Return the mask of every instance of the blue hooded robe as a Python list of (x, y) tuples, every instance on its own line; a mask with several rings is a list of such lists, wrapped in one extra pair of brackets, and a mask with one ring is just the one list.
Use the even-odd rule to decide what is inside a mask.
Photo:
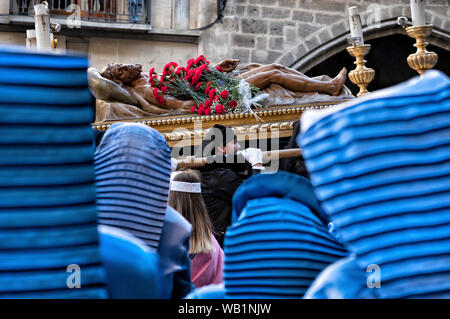
[[(398, 85), (366, 95), (351, 102), (337, 112), (323, 117), (308, 128), (299, 138), (314, 189), (324, 211), (335, 224), (344, 243), (352, 253), (351, 257), (339, 261), (327, 268), (305, 295), (309, 298), (450, 298), (450, 81), (443, 73), (436, 71), (427, 71), (422, 78), (417, 77)], [(304, 122), (309, 117), (305, 113)]]
[(93, 162), (94, 146), (91, 125), (93, 117), (93, 101), (88, 88), (87, 73), (88, 61), (85, 57), (36, 53), (13, 47), (0, 47), (0, 262), (0, 298), (151, 298), (163, 296), (158, 255), (142, 248), (142, 244), (130, 235), (119, 234), (117, 230), (105, 229), (98, 231), (94, 166)]
[(167, 290), (166, 298), (181, 298), (191, 291), (192, 285), (190, 278), (189, 238), (191, 233), (191, 225), (177, 212), (167, 205), (171, 171), (170, 150), (163, 136), (155, 130), (143, 124), (129, 123), (115, 123), (107, 130), (95, 152), (97, 199), (100, 224), (118, 228), (129, 233), (143, 241), (152, 251), (159, 254)]
[(224, 269), (224, 285), (211, 287), (197, 290), (187, 297), (194, 299), (199, 298), (215, 298), (219, 297), (253, 299), (301, 298), (318, 274), (330, 264), (347, 255), (347, 250), (327, 231), (327, 221), (314, 196), (311, 185), (306, 178), (286, 172), (279, 172), (275, 174), (261, 174), (253, 176), (240, 186), (233, 197), (233, 224), (227, 229), (224, 245), (225, 260)]

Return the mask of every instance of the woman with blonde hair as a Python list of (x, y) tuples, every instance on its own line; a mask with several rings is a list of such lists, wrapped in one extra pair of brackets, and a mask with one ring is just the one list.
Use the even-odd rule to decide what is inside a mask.
[(195, 286), (199, 287), (211, 284), (223, 283), (223, 270), (224, 254), (222, 249), (217, 242), (212, 232), (212, 227), (206, 207), (201, 194), (201, 189), (200, 176), (198, 172), (190, 169), (183, 171), (175, 172), (171, 181), (169, 200), (168, 204), (176, 210), (191, 223), (193, 229), (190, 241), (190, 247), (189, 252), (192, 257), (191, 276), (192, 281)]

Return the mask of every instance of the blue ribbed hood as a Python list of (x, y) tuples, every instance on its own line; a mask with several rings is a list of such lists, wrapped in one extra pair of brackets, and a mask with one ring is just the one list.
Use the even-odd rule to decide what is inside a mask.
[(258, 174), (244, 181), (235, 193), (233, 197), (233, 207), (232, 224), (238, 219), (243, 209), (249, 200), (267, 197), (274, 197), (291, 199), (301, 203), (306, 206), (327, 226), (328, 221), (314, 194), (312, 186), (308, 179), (298, 175), (280, 171), (275, 174)]
[(120, 228), (129, 232), (142, 240), (156, 251), (160, 240), (168, 198), (171, 168), (169, 147), (161, 134), (155, 130), (143, 124), (127, 123), (118, 123), (111, 126), (105, 134), (95, 153), (97, 201), (99, 216), (99, 223)]
[(227, 230), (224, 243), (225, 262), (224, 269), (224, 280), (227, 298), (301, 298), (317, 275), (328, 265), (347, 254), (346, 250), (327, 231), (326, 222), (319, 219), (320, 212), (309, 182), (301, 176), (282, 172), (274, 174), (263, 174), (253, 176), (240, 186), (233, 197), (234, 222)]
[(95, 153), (96, 182), (97, 190), (97, 202), (99, 218), (99, 223), (120, 228), (129, 232), (142, 240), (156, 252), (160, 240), (169, 193), (170, 174), (171, 170), (170, 161), (170, 150), (163, 136), (155, 130), (143, 124), (127, 123), (118, 123), (111, 126), (106, 132)]
[(376, 290), (380, 298), (424, 296), (450, 290), (450, 161), (450, 81), (442, 72), (428, 71), (422, 79), (418, 77), (396, 86), (376, 92), (350, 102), (348, 107), (324, 117), (314, 124), (299, 137), (298, 142), (303, 149), (303, 153), (315, 192), (325, 212), (336, 225), (346, 246), (356, 253), (356, 260), (363, 269), (373, 263), (381, 266), (382, 288)]
[[(107, 297), (105, 286), (105, 272), (101, 262), (98, 239), (94, 178), (92, 131), (90, 125), (93, 118), (92, 99), (88, 88), (87, 73), (88, 62), (86, 58), (72, 56), (37, 53), (16, 48), (0, 47), (0, 288), (0, 298), (96, 298)], [(68, 269), (69, 264), (79, 266), (81, 288), (69, 289), (67, 283), (76, 267)]]

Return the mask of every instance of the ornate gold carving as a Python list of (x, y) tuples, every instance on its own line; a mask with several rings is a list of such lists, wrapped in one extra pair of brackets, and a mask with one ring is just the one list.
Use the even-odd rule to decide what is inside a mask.
[(354, 62), (357, 66), (354, 70), (350, 71), (348, 75), (352, 83), (356, 84), (361, 89), (357, 95), (358, 97), (367, 93), (368, 93), (367, 87), (370, 82), (374, 79), (375, 72), (372, 68), (368, 68), (365, 66), (366, 60), (364, 60), (364, 56), (370, 51), (371, 45), (369, 44), (362, 45), (354, 45), (346, 48), (350, 55), (356, 58), (356, 61)]
[(408, 65), (414, 70), (418, 72), (421, 76), (426, 71), (434, 67), (438, 60), (438, 55), (434, 52), (430, 52), (425, 49), (428, 44), (424, 39), (431, 34), (434, 25), (420, 25), (418, 26), (413, 26), (405, 28), (406, 31), (409, 37), (416, 39), (416, 43), (414, 45), (417, 49), (416, 53), (409, 55), (407, 59)]

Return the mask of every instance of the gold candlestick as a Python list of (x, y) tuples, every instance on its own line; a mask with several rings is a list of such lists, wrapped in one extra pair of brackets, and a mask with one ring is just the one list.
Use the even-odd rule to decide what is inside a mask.
[(364, 60), (364, 56), (370, 51), (371, 46), (370, 44), (358, 45), (353, 44), (352, 46), (346, 48), (350, 55), (356, 58), (356, 61), (354, 62), (357, 66), (354, 70), (350, 71), (348, 75), (352, 83), (356, 84), (361, 89), (357, 95), (358, 97), (367, 93), (368, 93), (367, 87), (370, 82), (374, 79), (375, 72), (372, 68), (368, 68), (365, 66), (366, 60)]
[(417, 26), (406, 27), (405, 29), (409, 37), (416, 39), (416, 43), (414, 45), (417, 49), (416, 53), (409, 55), (407, 59), (408, 64), (412, 69), (416, 71), (422, 76), (424, 72), (434, 67), (438, 60), (438, 56), (436, 53), (427, 51), (426, 47), (429, 43), (425, 41), (425, 37), (429, 36), (432, 31), (433, 25), (421, 25)]

